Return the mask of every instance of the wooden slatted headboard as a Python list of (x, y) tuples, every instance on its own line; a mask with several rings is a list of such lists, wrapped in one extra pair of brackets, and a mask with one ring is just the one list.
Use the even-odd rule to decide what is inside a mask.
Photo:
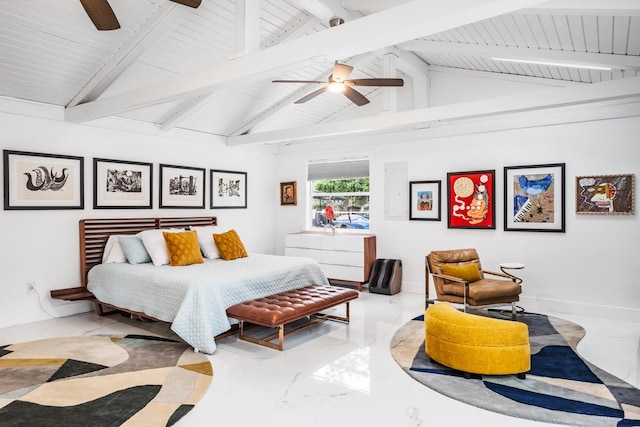
[(87, 287), (87, 274), (92, 267), (101, 263), (105, 245), (110, 235), (117, 234), (135, 234), (143, 230), (165, 228), (187, 228), (193, 226), (202, 226), (217, 225), (217, 217), (206, 216), (201, 217), (155, 218), (120, 218), (98, 219), (84, 219), (79, 222), (81, 283), (83, 287)]

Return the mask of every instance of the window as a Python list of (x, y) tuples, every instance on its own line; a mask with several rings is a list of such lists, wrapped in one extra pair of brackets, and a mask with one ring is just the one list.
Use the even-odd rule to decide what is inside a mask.
[(310, 193), (310, 228), (324, 228), (328, 223), (325, 213), (325, 208), (331, 204), (335, 214), (334, 225), (338, 228), (357, 230), (368, 230), (370, 217), (369, 210), (369, 160), (365, 159), (345, 160), (330, 162), (316, 162), (308, 164), (308, 186)]

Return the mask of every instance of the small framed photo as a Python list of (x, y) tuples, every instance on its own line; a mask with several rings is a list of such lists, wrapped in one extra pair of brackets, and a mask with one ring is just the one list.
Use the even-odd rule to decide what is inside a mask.
[(504, 189), (505, 199), (504, 203), (505, 231), (534, 231), (565, 232), (565, 163), (554, 164), (504, 167)]
[(3, 150), (4, 180), (4, 210), (69, 209), (84, 209), (84, 158), (80, 157), (51, 154)]
[(295, 180), (290, 182), (284, 182), (280, 183), (280, 205), (297, 205), (297, 185)]
[(635, 182), (633, 173), (624, 175), (608, 175), (576, 176), (576, 214), (606, 214), (633, 215), (635, 212)]
[(199, 208), (204, 209), (205, 205), (205, 169), (201, 168), (160, 164), (160, 208)]
[(410, 199), (409, 220), (424, 220), (441, 221), (441, 180), (436, 181), (412, 181), (409, 183), (410, 189)]
[(151, 163), (143, 163), (117, 160), (93, 158), (93, 178), (94, 184), (93, 205), (94, 209), (111, 209), (115, 208), (128, 209), (152, 209), (153, 167)]
[(495, 170), (486, 170), (482, 171), (462, 172), (447, 173), (448, 200), (448, 228), (495, 229)]
[(247, 208), (247, 173), (243, 172), (219, 170), (211, 170), (211, 209), (240, 208)]

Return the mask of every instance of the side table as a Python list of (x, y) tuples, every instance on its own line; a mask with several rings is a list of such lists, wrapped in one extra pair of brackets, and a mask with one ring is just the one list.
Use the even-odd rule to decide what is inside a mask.
[(510, 272), (504, 270), (517, 270), (524, 269), (525, 265), (521, 263), (507, 262), (503, 263), (501, 263), (500, 266), (501, 271), (511, 277), (517, 284), (521, 284), (522, 283), (522, 279), (520, 277), (516, 276)]

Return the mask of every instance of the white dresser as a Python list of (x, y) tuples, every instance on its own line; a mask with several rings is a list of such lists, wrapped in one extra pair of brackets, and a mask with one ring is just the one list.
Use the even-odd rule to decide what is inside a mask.
[(318, 262), (326, 275), (331, 281), (357, 284), (358, 290), (362, 290), (362, 284), (368, 281), (372, 266), (376, 258), (376, 235), (364, 234), (339, 234), (334, 236), (318, 232), (301, 232), (285, 234), (285, 255), (312, 258)]

